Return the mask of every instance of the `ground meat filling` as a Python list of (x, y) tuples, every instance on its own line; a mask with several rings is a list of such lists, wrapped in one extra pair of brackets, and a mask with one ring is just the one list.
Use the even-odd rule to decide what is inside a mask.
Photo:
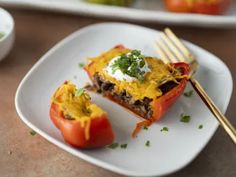
[[(115, 93), (114, 88), (115, 85), (112, 83), (108, 81), (104, 81), (99, 75), (100, 74), (96, 73), (93, 78), (94, 80), (94, 86), (96, 87), (96, 91), (99, 93), (101, 93), (104, 95), (112, 95), (113, 99), (123, 105), (124, 105), (138, 114), (143, 117), (147, 119), (151, 118), (153, 113), (150, 103), (152, 102), (152, 99), (145, 97), (141, 100), (136, 100), (132, 99), (132, 96), (124, 90), (120, 93), (119, 94)], [(159, 89), (161, 89), (162, 93), (164, 94), (166, 93), (176, 86), (178, 84), (172, 81), (170, 81), (160, 86)]]

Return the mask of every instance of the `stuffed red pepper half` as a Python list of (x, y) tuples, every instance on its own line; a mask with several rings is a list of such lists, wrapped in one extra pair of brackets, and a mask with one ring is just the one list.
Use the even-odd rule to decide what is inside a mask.
[(86, 93), (84, 89), (77, 89), (75, 85), (70, 82), (66, 82), (59, 87), (54, 94), (51, 100), (50, 115), (51, 119), (55, 125), (61, 132), (63, 136), (65, 141), (71, 145), (80, 148), (93, 148), (102, 147), (110, 144), (113, 142), (114, 136), (111, 125), (107, 117), (107, 114), (99, 107), (95, 104), (91, 102), (90, 96)]
[(89, 63), (84, 67), (93, 83), (93, 87), (100, 93), (119, 104), (145, 119), (139, 123), (138, 123), (132, 135), (136, 136), (140, 129), (153, 123), (161, 118), (168, 109), (176, 100), (180, 96), (184, 89), (186, 84), (189, 71), (189, 65), (185, 63), (165, 64), (162, 60), (144, 55), (138, 50), (133, 50), (126, 48), (122, 45), (119, 45), (96, 57), (89, 59)]

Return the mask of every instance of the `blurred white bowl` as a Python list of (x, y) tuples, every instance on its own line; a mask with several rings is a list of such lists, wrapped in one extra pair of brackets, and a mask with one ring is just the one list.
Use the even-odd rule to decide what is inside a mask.
[(0, 62), (8, 54), (12, 47), (14, 42), (14, 21), (11, 15), (5, 10), (1, 8), (0, 9)]

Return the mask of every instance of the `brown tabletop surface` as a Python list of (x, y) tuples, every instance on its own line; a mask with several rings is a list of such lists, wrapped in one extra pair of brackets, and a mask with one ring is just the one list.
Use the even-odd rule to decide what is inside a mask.
[[(71, 177), (75, 176), (84, 177), (115, 177), (122, 176), (90, 164), (62, 150), (38, 135), (34, 136), (30, 135), (30, 130), (19, 118), (16, 112), (14, 104), (14, 98), (17, 87), (21, 80), (28, 71), (42, 55), (58, 42), (72, 32), (90, 24), (107, 21), (111, 21), (111, 19), (101, 19), (82, 16), (35, 11), (11, 9), (7, 8), (14, 18), (16, 27), (16, 38), (14, 47), (10, 54), (0, 64), (0, 144), (0, 176), (5, 177)], [(196, 177), (200, 176), (207, 177), (232, 177), (236, 176), (236, 151), (235, 147), (222, 128), (218, 128), (215, 134), (208, 144), (196, 159), (185, 168), (168, 176), (175, 177)], [(180, 36), (199, 45), (218, 56), (225, 62), (232, 72), (233, 79), (236, 79), (236, 29), (213, 29), (171, 26), (176, 33)], [(231, 122), (236, 126), (236, 113), (235, 109), (236, 101), (236, 94), (234, 91), (226, 115)], [(162, 29), (164, 26), (156, 24), (140, 24), (156, 29)]]

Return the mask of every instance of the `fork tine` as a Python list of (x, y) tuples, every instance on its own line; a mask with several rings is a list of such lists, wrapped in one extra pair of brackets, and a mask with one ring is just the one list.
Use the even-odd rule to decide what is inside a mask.
[(155, 42), (155, 48), (158, 54), (160, 54), (161, 59), (166, 63), (169, 63), (171, 61), (169, 59), (165, 53), (161, 48), (157, 42)]
[(175, 63), (173, 62), (178, 62), (178, 60), (176, 58), (168, 48), (162, 40), (158, 40), (160, 41), (156, 41), (156, 42), (158, 45), (162, 50), (163, 52), (164, 50), (164, 52), (168, 58), (169, 62)]
[(178, 38), (169, 28), (165, 28), (164, 30), (169, 39), (171, 39), (175, 44), (183, 53), (187, 58), (189, 60), (193, 60), (194, 57), (191, 53), (185, 46)]
[(166, 33), (161, 32), (160, 37), (161, 35), (162, 40), (168, 45), (170, 49), (174, 54), (179, 61), (184, 62), (185, 60), (183, 55), (179, 50), (167, 36), (167, 35), (164, 34)]

